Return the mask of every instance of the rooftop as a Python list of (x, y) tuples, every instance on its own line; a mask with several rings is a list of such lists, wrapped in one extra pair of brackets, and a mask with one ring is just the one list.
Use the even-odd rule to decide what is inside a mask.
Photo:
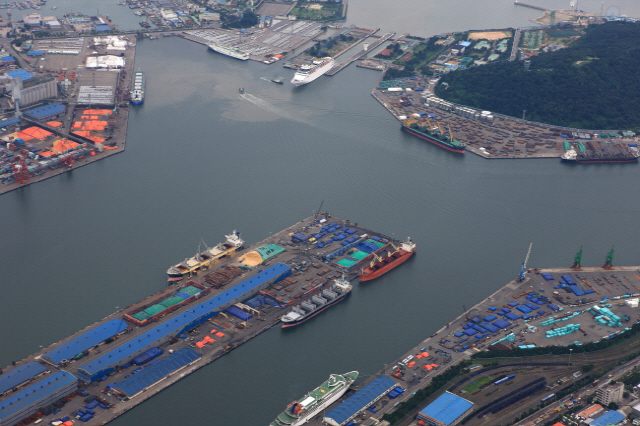
[(383, 376), (379, 376), (347, 399), (339, 405), (324, 415), (324, 420), (329, 419), (331, 425), (341, 425), (363, 409), (367, 407), (376, 400), (397, 386), (391, 378)]
[(43, 372), (47, 369), (37, 362), (28, 362), (5, 373), (0, 376), (0, 394), (10, 389)]
[(447, 425), (451, 424), (471, 408), (474, 404), (467, 400), (451, 393), (446, 392), (422, 410), (421, 409), (420, 414), (441, 422)]

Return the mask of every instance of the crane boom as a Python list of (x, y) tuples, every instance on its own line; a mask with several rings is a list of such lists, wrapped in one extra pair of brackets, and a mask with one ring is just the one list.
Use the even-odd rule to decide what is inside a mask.
[(518, 282), (521, 282), (525, 280), (525, 275), (524, 275), (526, 268), (527, 263), (531, 252), (532, 244), (531, 242), (525, 259), (522, 265), (520, 273), (517, 279)]

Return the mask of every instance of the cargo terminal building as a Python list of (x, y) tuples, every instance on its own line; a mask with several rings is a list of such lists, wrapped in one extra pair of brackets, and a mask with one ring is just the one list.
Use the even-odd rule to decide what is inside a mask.
[(432, 426), (453, 426), (459, 423), (467, 415), (472, 411), (474, 403), (449, 392), (445, 392), (425, 408), (418, 413), (418, 419), (423, 421)]
[[(10, 397), (0, 402), (0, 426), (12, 426), (20, 422), (24, 419), (36, 413), (41, 407), (45, 407), (66, 396), (75, 391), (78, 387), (78, 379), (70, 373), (64, 371), (60, 371), (35, 383), (16, 393)], [(10, 374), (16, 370), (10, 370)]]
[(201, 303), (157, 325), (146, 332), (127, 341), (82, 366), (78, 370), (78, 378), (84, 382), (89, 383), (108, 375), (114, 371), (120, 365), (125, 364), (137, 356), (168, 341), (172, 338), (205, 322), (226, 308), (253, 296), (260, 291), (285, 278), (291, 274), (291, 268), (284, 264), (278, 263), (219, 294), (213, 296)]

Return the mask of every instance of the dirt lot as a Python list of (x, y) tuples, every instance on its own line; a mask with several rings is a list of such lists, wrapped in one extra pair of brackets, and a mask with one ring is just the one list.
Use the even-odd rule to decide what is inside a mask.
[(476, 40), (480, 39), (493, 40), (498, 40), (511, 37), (513, 35), (511, 31), (488, 31), (486, 32), (477, 32), (469, 33), (469, 39)]

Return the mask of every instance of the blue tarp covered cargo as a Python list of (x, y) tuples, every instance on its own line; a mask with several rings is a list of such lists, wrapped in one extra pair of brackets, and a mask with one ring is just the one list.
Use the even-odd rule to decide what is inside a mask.
[(244, 321), (246, 321), (252, 317), (252, 315), (246, 312), (245, 312), (234, 306), (232, 306), (225, 311), (230, 314), (235, 316)]
[(553, 304), (549, 304), (546, 306), (550, 309), (554, 311), (558, 311), (560, 309), (557, 305)]
[(142, 365), (156, 358), (164, 352), (158, 348), (151, 348), (151, 349), (142, 354), (135, 357), (132, 362), (135, 365)]
[(518, 306), (516, 309), (526, 314), (532, 311), (531, 310), (529, 307), (522, 305), (523, 306)]
[(498, 318), (494, 315), (490, 315), (486, 317), (485, 316), (484, 321), (489, 322), (491, 322), (497, 319)]
[(510, 324), (507, 320), (501, 319), (494, 322), (493, 325), (500, 328), (501, 329), (508, 327)]
[(505, 317), (509, 319), (514, 321), (518, 319), (520, 317), (517, 315), (512, 313), (508, 313), (504, 315), (506, 316)]

